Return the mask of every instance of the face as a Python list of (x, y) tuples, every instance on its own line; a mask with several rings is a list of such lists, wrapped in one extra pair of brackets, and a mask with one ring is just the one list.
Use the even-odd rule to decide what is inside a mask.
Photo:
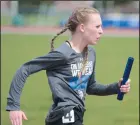
[(85, 42), (86, 40), (87, 44), (93, 45), (96, 45), (98, 41), (103, 33), (102, 27), (102, 23), (101, 18), (99, 14), (91, 14), (89, 15), (89, 19), (85, 24), (81, 24), (80, 29), (80, 30), (82, 33), (82, 35)]

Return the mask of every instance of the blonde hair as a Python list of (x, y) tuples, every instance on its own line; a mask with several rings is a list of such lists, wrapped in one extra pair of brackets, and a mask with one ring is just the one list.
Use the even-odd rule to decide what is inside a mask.
[[(54, 40), (60, 35), (69, 29), (72, 34), (76, 31), (77, 26), (82, 23), (86, 23), (87, 22), (89, 18), (89, 14), (98, 13), (100, 12), (94, 8), (90, 7), (78, 7), (80, 8), (76, 8), (71, 15), (68, 20), (63, 30), (58, 33), (53, 38), (51, 41), (51, 51), (55, 50), (54, 49)], [(85, 50), (83, 65), (82, 69), (81, 70), (81, 74), (84, 70), (88, 59), (88, 47), (86, 47)], [(78, 76), (81, 77), (81, 75)]]

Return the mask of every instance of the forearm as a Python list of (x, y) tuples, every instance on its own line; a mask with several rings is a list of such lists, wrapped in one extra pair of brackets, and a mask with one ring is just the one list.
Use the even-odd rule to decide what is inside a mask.
[(27, 68), (29, 67), (27, 67), (23, 66), (19, 68), (14, 76), (14, 77), (11, 83), (8, 97), (7, 98), (7, 105), (6, 109), (7, 111), (10, 110), (19, 110), (20, 108), (20, 96), (26, 80), (29, 75), (30, 75)]
[(92, 95), (96, 95), (103, 96), (117, 94), (119, 89), (118, 83), (114, 83), (106, 85), (100, 84), (96, 82), (94, 83), (89, 86), (88, 86), (87, 90), (87, 94)]

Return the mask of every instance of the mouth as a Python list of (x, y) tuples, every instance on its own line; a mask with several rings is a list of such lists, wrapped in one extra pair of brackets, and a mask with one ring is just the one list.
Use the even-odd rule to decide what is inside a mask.
[(101, 39), (99, 38), (101, 37), (97, 37), (97, 40)]

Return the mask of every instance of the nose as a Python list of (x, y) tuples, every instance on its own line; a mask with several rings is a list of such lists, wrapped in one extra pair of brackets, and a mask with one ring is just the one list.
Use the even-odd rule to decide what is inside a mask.
[(103, 34), (103, 30), (102, 27), (100, 27), (99, 32), (100, 36), (101, 35)]

